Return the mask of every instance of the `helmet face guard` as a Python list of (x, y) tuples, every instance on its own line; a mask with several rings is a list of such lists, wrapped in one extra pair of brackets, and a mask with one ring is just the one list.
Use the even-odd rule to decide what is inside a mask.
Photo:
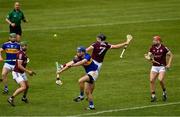
[(77, 52), (82, 52), (86, 53), (86, 48), (82, 46), (81, 46), (77, 48)]

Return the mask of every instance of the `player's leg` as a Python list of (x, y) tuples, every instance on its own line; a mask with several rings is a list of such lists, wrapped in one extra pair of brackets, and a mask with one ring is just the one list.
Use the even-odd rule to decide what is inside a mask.
[(163, 91), (163, 101), (166, 101), (167, 99), (167, 94), (165, 84), (164, 77), (165, 79), (165, 70), (161, 71), (159, 74), (159, 78), (158, 76), (160, 83), (161, 87)]
[(3, 67), (2, 72), (2, 78), (4, 86), (3, 94), (7, 94), (8, 92), (8, 86), (7, 79), (8, 81), (7, 76), (10, 71), (11, 72), (10, 68), (7, 67), (7, 65), (6, 63)]
[(82, 101), (84, 98), (84, 88), (85, 82), (88, 82), (89, 80), (89, 76), (88, 75), (84, 75), (84, 76), (80, 78), (78, 82), (79, 82), (80, 91), (80, 95), (76, 98), (73, 100), (76, 102)]
[(91, 110), (95, 109), (94, 105), (92, 92), (93, 92), (95, 85), (95, 83), (93, 82), (86, 82), (85, 85), (85, 90), (89, 103), (89, 107), (86, 109), (91, 109)]
[(26, 103), (28, 103), (27, 95), (29, 87), (29, 85), (28, 81), (25, 81), (26, 86), (26, 90), (25, 90), (23, 95), (22, 100), (23, 101)]
[(151, 98), (151, 102), (152, 102), (156, 101), (155, 88), (155, 82), (158, 75), (158, 72), (154, 71), (156, 70), (151, 70), (150, 75), (150, 84)]
[(14, 80), (19, 84), (19, 88), (16, 89), (16, 90), (11, 97), (8, 98), (8, 102), (13, 106), (14, 106), (14, 98), (19, 94), (27, 90), (28, 86), (26, 82), (27, 80), (25, 76), (25, 74), (18, 73), (13, 71), (12, 73), (13, 77)]
[(21, 37), (22, 36), (17, 34), (16, 39), (17, 37), (17, 42), (20, 42), (21, 38)]
[(25, 81), (21, 81), (20, 83), (19, 81), (19, 86), (21, 86), (17, 89), (16, 90), (11, 97), (8, 98), (8, 102), (13, 106), (15, 106), (14, 103), (14, 98), (19, 94), (25, 91), (27, 87), (26, 86), (26, 82)]
[(21, 38), (22, 32), (21, 26), (20, 26), (16, 28), (16, 33), (17, 37), (16, 35), (17, 41), (18, 42), (20, 42)]

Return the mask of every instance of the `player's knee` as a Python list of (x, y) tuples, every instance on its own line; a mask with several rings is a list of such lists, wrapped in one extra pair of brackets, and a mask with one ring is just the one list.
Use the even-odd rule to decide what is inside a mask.
[(29, 89), (29, 85), (26, 85), (26, 89)]
[(154, 79), (150, 79), (150, 82), (151, 84), (156, 82), (155, 81)]
[(28, 86), (25, 85), (21, 86), (22, 91), (23, 90), (26, 90), (28, 88), (26, 87)]
[(7, 74), (5, 73), (3, 73), (1, 74), (3, 79), (6, 78)]
[(89, 93), (86, 89), (85, 91), (85, 92), (88, 97)]
[(159, 79), (159, 80), (161, 84), (164, 83), (163, 79)]
[(83, 80), (79, 79), (78, 82), (80, 84), (84, 83), (83, 82)]
[(88, 90), (86, 92), (85, 90), (87, 97), (88, 95), (88, 97), (92, 95), (91, 93), (92, 92)]
[(22, 86), (21, 88), (23, 91), (26, 90), (26, 86)]

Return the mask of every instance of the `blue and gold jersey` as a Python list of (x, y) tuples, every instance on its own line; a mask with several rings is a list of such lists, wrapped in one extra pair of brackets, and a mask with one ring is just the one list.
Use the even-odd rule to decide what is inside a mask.
[(84, 59), (85, 59), (88, 61), (83, 65), (87, 74), (89, 72), (91, 71), (95, 71), (99, 68), (98, 67), (93, 61), (93, 60), (90, 55), (86, 53), (84, 57), (82, 58), (76, 58), (73, 60), (75, 63)]
[(93, 60), (90, 55), (86, 53), (84, 59), (88, 60), (87, 61), (84, 65), (84, 66), (86, 73), (90, 72), (91, 71), (96, 71), (98, 69), (98, 65), (96, 65), (93, 61)]
[[(16, 43), (18, 42), (14, 42), (8, 41), (10, 42), (7, 42), (2, 45), (2, 49), (5, 51), (6, 55), (6, 60), (12, 60), (16, 59), (16, 56), (18, 52), (20, 49), (20, 44)], [(5, 62), (11, 65), (15, 65), (15, 61), (7, 61), (9, 62)]]

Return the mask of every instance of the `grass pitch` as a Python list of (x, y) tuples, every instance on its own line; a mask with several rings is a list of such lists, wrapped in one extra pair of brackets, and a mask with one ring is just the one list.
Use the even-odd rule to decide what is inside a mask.
[[(31, 60), (28, 66), (37, 72), (37, 76), (31, 78), (29, 77), (30, 86), (29, 94), (30, 104), (25, 104), (20, 101), (21, 96), (18, 96), (15, 101), (16, 107), (14, 108), (9, 105), (6, 100), (8, 96), (0, 94), (0, 116), (14, 116), (19, 115), (26, 116), (39, 115), (60, 116), (81, 115), (91, 113), (100, 116), (138, 116), (142, 115), (163, 116), (171, 116), (180, 115), (180, 90), (179, 86), (180, 82), (179, 72), (180, 62), (180, 45), (179, 47), (180, 37), (179, 33), (180, 29), (180, 0), (158, 0), (154, 1), (150, 0), (80, 0), (34, 0), (28, 1), (24, 0), (20, 0), (24, 12), (30, 23), (23, 24), (23, 40), (28, 41), (29, 45), (28, 54)], [(71, 100), (79, 94), (79, 90), (77, 82), (80, 77), (84, 74), (84, 70), (81, 68), (74, 68), (64, 73), (62, 76), (64, 84), (61, 88), (55, 84), (55, 61), (62, 63), (66, 62), (72, 59), (76, 51), (76, 47), (80, 45), (88, 46), (95, 41), (96, 35), (101, 32), (105, 33), (108, 37), (107, 41), (113, 44), (123, 42), (127, 34), (131, 34), (134, 36), (134, 40), (128, 48), (123, 59), (119, 60), (120, 50), (110, 50), (107, 54), (101, 70), (100, 75), (96, 83), (96, 88), (94, 93), (95, 111), (85, 111), (84, 109), (89, 103), (86, 101), (76, 103)], [(163, 39), (164, 43), (170, 48), (174, 55), (173, 64), (171, 70), (167, 72), (166, 81), (168, 96), (168, 102), (161, 102), (161, 90), (158, 83), (157, 86), (157, 94), (158, 102), (154, 103), (150, 103), (149, 80), (148, 81), (150, 66), (150, 64), (145, 61), (143, 57), (144, 53), (146, 53), (151, 43), (151, 39), (153, 35), (160, 35)], [(0, 42), (1, 44), (8, 39), (8, 25), (4, 22), (5, 17), (12, 7), (14, 0), (0, 0)], [(18, 85), (12, 80), (12, 75), (9, 75), (9, 86), (10, 93), (11, 95)], [(147, 108), (130, 109), (136, 107), (143, 107), (145, 106), (151, 106)], [(56, 38), (53, 37), (54, 34), (58, 34)], [(0, 88), (3, 89), (2, 83)], [(153, 106), (156, 105), (163, 105), (163, 106)], [(131, 108), (129, 109), (122, 110), (125, 108)], [(2, 68), (3, 63), (0, 63)]]

